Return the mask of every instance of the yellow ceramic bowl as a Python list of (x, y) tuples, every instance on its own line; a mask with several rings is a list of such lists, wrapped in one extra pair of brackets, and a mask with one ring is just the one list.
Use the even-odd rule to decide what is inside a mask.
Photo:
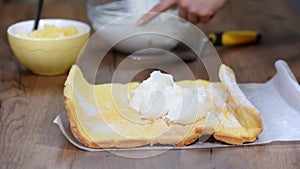
[(70, 69), (71, 65), (75, 63), (79, 55), (82, 48), (89, 37), (90, 31), (90, 27), (85, 23), (73, 20), (59, 19), (42, 19), (39, 23), (39, 28), (42, 29), (46, 25), (53, 25), (57, 27), (61, 27), (74, 26), (81, 32), (73, 36), (64, 37), (56, 38), (31, 38), (27, 36), (20, 36), (20, 34), (27, 34), (31, 32), (34, 24), (33, 20), (19, 22), (12, 25), (8, 28), (7, 32), (8, 36), (8, 40), (11, 48), (15, 55), (21, 63), (34, 73), (41, 75), (57, 75), (66, 73)]

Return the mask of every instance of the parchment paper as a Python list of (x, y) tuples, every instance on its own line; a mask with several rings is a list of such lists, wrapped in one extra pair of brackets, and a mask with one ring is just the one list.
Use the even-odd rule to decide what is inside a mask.
[[(248, 98), (259, 111), (264, 125), (264, 129), (255, 142), (244, 144), (241, 146), (257, 145), (270, 143), (276, 141), (300, 141), (300, 87), (297, 81), (286, 62), (279, 60), (275, 64), (277, 71), (273, 78), (265, 83), (252, 83), (238, 84)], [(230, 145), (218, 142), (196, 142), (191, 145), (183, 147), (159, 146), (146, 146), (137, 148), (121, 149), (92, 149), (84, 146), (75, 138), (70, 130), (66, 113), (58, 115), (53, 122), (58, 125), (60, 129), (67, 139), (75, 146), (81, 149), (89, 151), (101, 151), (144, 150), (157, 150), (180, 149), (210, 148), (219, 147), (229, 147), (234, 145)]]

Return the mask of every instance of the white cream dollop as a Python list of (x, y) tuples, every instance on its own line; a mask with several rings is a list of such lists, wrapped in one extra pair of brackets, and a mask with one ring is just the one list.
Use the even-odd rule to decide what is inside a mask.
[(162, 117), (167, 119), (175, 123), (186, 124), (192, 123), (196, 121), (200, 118), (206, 115), (207, 112), (209, 112), (211, 106), (207, 100), (207, 98), (204, 87), (196, 88), (185, 88), (178, 85), (174, 82), (172, 75), (168, 74), (161, 73), (160, 71), (155, 71), (150, 74), (150, 77), (142, 82), (138, 87), (133, 90), (133, 95), (130, 102), (130, 107), (141, 113), (141, 118), (152, 120)]

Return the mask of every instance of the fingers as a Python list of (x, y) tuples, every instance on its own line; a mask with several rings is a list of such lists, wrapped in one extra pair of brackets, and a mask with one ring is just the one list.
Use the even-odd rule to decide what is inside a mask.
[(177, 0), (162, 0), (159, 4), (155, 5), (148, 13), (144, 15), (138, 20), (137, 25), (140, 26), (141, 26), (147, 23), (155, 17), (160, 13), (165, 11), (176, 6)]
[(179, 17), (190, 22), (194, 24), (201, 23), (207, 23), (215, 16), (216, 12), (222, 8), (229, 0), (162, 0), (162, 1), (151, 9), (148, 13), (141, 17), (137, 23), (140, 26), (145, 24), (155, 17), (161, 12), (163, 12), (175, 6), (179, 6)]
[(193, 24), (196, 24), (200, 22), (201, 20), (200, 19), (196, 14), (192, 13), (188, 13), (187, 18), (187, 20)]
[(184, 19), (194, 24), (201, 23), (208, 23), (215, 15), (229, 0), (180, 0), (178, 4), (179, 8), (179, 16)]
[(187, 10), (184, 8), (179, 8), (178, 15), (179, 13), (179, 17), (185, 20), (189, 19), (187, 17)]
[(152, 12), (149, 12), (144, 15), (138, 20), (136, 24), (137, 26), (141, 26), (147, 23), (159, 14), (160, 13), (154, 12), (156, 13)]
[(179, 17), (192, 23), (192, 24), (196, 24), (200, 22), (200, 17), (198, 17), (198, 15), (187, 11), (185, 8), (180, 8), (179, 11)]

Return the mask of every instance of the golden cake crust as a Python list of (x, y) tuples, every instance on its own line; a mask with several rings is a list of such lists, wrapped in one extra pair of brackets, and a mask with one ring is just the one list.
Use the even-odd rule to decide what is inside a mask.
[[(76, 118), (76, 113), (72, 102), (65, 96), (65, 105), (70, 123), (70, 127), (73, 134), (82, 144), (88, 147), (93, 148), (111, 148), (115, 147), (120, 148), (130, 148), (137, 147), (145, 145), (149, 145), (160, 144), (165, 145), (184, 146), (189, 145), (195, 142), (199, 137), (201, 133), (203, 125), (203, 118), (197, 122), (193, 124), (186, 125), (176, 124), (169, 124), (169, 129), (162, 135), (152, 139), (143, 138), (122, 140), (117, 140), (103, 141), (99, 140), (95, 142), (82, 133), (80, 129), (81, 124), (80, 119)], [(184, 137), (179, 140), (176, 136), (184, 133)], [(212, 131), (212, 129), (206, 131)]]

